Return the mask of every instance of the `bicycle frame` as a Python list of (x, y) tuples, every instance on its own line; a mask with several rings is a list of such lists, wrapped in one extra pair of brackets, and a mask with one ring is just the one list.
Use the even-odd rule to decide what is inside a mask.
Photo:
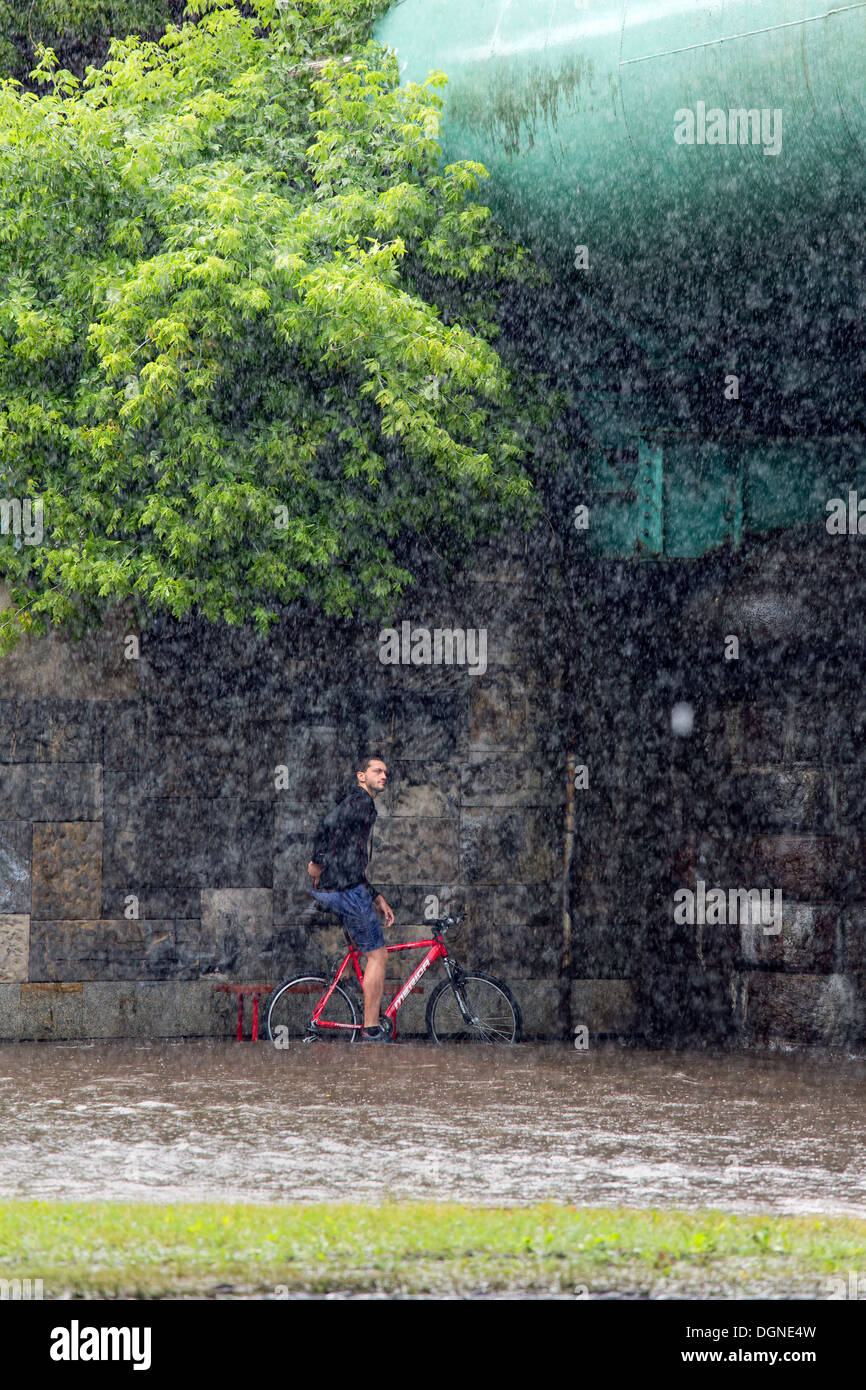
[[(402, 986), (397, 990), (387, 1007), (381, 1012), (395, 1023), (397, 1011), (416, 984), (437, 960), (444, 960), (448, 974), (452, 977), (452, 969), (446, 946), (441, 939), (435, 938), (386, 946), (387, 955), (404, 950), (429, 948), (427, 953)], [(360, 968), (358, 947), (352, 946), (341, 963), (325, 993), (319, 1001), (312, 1015), (311, 1024), (314, 1028), (355, 1031), (358, 1025), (334, 1022), (320, 1018), (336, 986), (342, 977), (350, 961), (353, 961), (357, 979), (363, 987), (363, 973)]]

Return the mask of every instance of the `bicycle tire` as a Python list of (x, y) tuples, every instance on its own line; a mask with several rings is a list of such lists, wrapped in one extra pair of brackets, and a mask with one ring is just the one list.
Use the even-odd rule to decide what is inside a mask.
[[(332, 1041), (357, 1041), (361, 1027), (353, 999), (340, 985), (336, 986), (324, 1012), (328, 1021), (355, 1024), (354, 1031), (324, 1029), (318, 1030), (311, 1029), (311, 1018), (314, 1009), (331, 980), (320, 976), (300, 976), (284, 981), (273, 990), (268, 1001), (264, 1031), (268, 1040), (281, 1047), (291, 1042), (314, 1038)], [(285, 1033), (277, 1034), (277, 1028), (286, 1029)]]
[(450, 979), (443, 980), (435, 988), (428, 1002), (426, 1020), (429, 1040), (434, 1043), (450, 1042), (481, 1042), (511, 1044), (520, 1042), (522, 1035), (522, 1015), (519, 1005), (509, 989), (502, 981), (484, 972), (462, 972), (456, 986), (466, 990), (466, 1002), (479, 1021), (479, 1026), (474, 1027), (464, 1019), (454, 992), (455, 988)]

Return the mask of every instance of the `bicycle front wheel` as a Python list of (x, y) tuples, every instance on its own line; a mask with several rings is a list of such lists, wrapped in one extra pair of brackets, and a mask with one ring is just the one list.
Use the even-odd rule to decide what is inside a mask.
[(518, 1043), (522, 1034), (522, 1018), (519, 1006), (507, 986), (496, 978), (480, 972), (461, 973), (455, 982), (444, 980), (433, 991), (428, 1004), (426, 1018), (429, 1040), (435, 1043), (470, 1042)]
[(277, 1047), (286, 1046), (289, 1042), (315, 1038), (330, 1040), (355, 1041), (359, 1032), (359, 1020), (352, 998), (337, 984), (322, 1015), (323, 1021), (355, 1025), (354, 1030), (311, 1027), (312, 1013), (331, 981), (323, 977), (296, 977), (278, 985), (269, 998), (265, 1022), (265, 1034)]

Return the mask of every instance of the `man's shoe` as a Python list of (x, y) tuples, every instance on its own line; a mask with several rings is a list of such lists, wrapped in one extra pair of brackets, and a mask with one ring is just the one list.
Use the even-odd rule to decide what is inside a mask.
[(362, 1027), (360, 1038), (361, 1043), (390, 1043), (391, 1039), (379, 1026), (374, 1033), (367, 1033)]

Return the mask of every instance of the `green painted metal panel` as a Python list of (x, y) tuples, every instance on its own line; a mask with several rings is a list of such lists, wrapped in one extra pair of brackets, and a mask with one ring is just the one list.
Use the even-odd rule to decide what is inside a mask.
[[(766, 381), (769, 429), (777, 422), (772, 378), (783, 358), (788, 375), (803, 382), (807, 408), (816, 366), (814, 341), (804, 330), (815, 323), (831, 357), (823, 366), (824, 401), (834, 397), (836, 340), (827, 325), (854, 324), (862, 314), (862, 271), (866, 250), (866, 2), (835, 5), (820, 0), (631, 0), (403, 0), (380, 20), (376, 36), (396, 49), (403, 79), (421, 79), (435, 66), (449, 75), (441, 136), (445, 160), (481, 159), (492, 175), (482, 194), (510, 231), (527, 242), (612, 325), (657, 363), (673, 362), (714, 389), (733, 368), (753, 393)], [(866, 495), (863, 442), (828, 438), (703, 438), (678, 428), (676, 409), (657, 390), (636, 401), (591, 369), (575, 381), (576, 400), (596, 442), (584, 463), (593, 523), (575, 541), (603, 554), (692, 559), (724, 545), (739, 546), (748, 532), (802, 526), (825, 518), (827, 500), (853, 485)], [(589, 271), (574, 264), (576, 246), (589, 248)], [(844, 392), (848, 367), (839, 370), (839, 389)]]
[[(580, 9), (570, 0), (473, 0), (403, 0), (380, 21), (376, 36), (396, 49), (404, 78), (418, 80), (436, 66), (450, 76), (442, 132), (446, 157), (482, 159), (494, 176), (485, 193), (511, 228), (549, 256), (568, 264), (576, 244), (589, 244), (591, 257), (608, 270), (667, 252), (672, 218), (696, 218), (692, 234), (712, 233), (721, 222), (744, 233), (743, 257), (775, 254), (771, 236), (780, 214), (818, 225), (832, 214), (853, 179), (862, 190), (866, 176), (866, 3), (832, 6), (824, 0), (672, 0), (591, 0)], [(694, 144), (676, 143), (677, 113), (689, 109), (695, 118)], [(721, 123), (705, 119), (713, 110), (725, 113), (725, 135), (747, 133), (750, 142), (712, 143), (722, 132)], [(729, 121), (729, 112), (767, 112), (757, 140), (754, 122)]]
[(590, 526), (576, 541), (597, 554), (611, 556), (634, 554), (640, 558), (696, 559), (723, 546), (739, 547), (746, 532), (766, 532), (828, 522), (828, 503), (834, 498), (847, 499), (851, 490), (866, 500), (866, 462), (856, 440), (711, 440), (661, 433), (635, 441), (635, 460), (624, 477), (622, 464), (614, 466), (603, 451), (593, 451), (589, 462), (587, 502), (590, 509)]
[(651, 441), (640, 438), (638, 450), (638, 469), (636, 481), (637, 537), (638, 552), (650, 556), (661, 556), (664, 549), (664, 494), (663, 449), (660, 441)]

